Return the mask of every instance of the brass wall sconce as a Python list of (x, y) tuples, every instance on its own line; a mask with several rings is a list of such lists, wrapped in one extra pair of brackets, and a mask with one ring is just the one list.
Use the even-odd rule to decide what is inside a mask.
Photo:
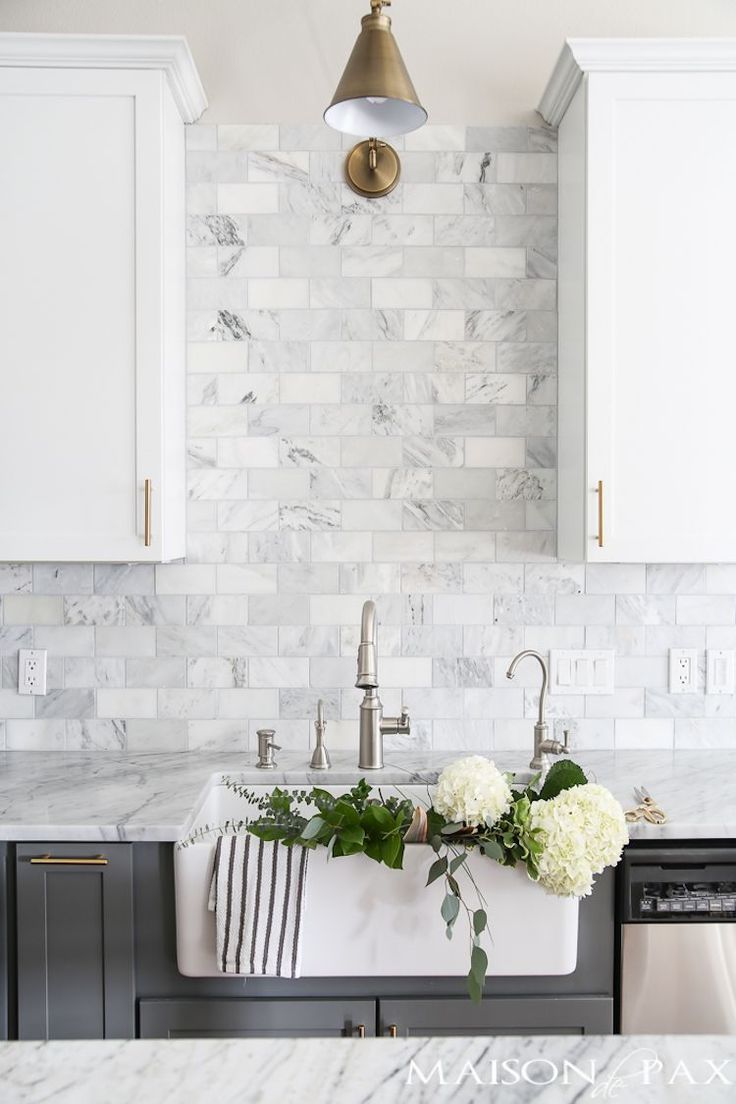
[(427, 112), (420, 103), (391, 29), (391, 19), (382, 11), (392, 0), (371, 0), (371, 12), (361, 19), (361, 30), (332, 100), (324, 115), (326, 124), (344, 133), (373, 135), (355, 146), (348, 155), (345, 166), (347, 184), (360, 195), (376, 198), (386, 195), (396, 186), (400, 177), (400, 161), (397, 153), (383, 138), (407, 133), (422, 126), (427, 121)]

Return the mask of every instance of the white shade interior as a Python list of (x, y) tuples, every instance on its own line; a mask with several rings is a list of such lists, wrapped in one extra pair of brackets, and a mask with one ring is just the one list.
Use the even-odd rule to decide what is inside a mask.
[(426, 122), (427, 113), (423, 107), (404, 100), (374, 97), (361, 97), (333, 104), (324, 113), (325, 122), (336, 130), (353, 135), (372, 137), (388, 137), (407, 133), (420, 127)]

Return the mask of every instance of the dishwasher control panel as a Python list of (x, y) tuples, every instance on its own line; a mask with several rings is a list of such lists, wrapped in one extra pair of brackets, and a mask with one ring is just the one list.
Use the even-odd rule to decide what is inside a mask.
[[(701, 916), (736, 916), (736, 882), (642, 882), (635, 888), (639, 890), (632, 901), (634, 918), (647, 919), (655, 915), (658, 917), (687, 914), (697, 914)], [(638, 910), (636, 899), (638, 895)]]
[(626, 849), (619, 877), (620, 921), (625, 924), (693, 922), (697, 923), (736, 922), (736, 847), (678, 846), (674, 844), (660, 848), (630, 847)]

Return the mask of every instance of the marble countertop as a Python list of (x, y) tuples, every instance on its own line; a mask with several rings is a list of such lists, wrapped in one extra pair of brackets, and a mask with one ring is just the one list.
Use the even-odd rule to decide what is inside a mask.
[(65, 1104), (175, 1104), (187, 1099), (202, 1104), (237, 1104), (348, 1101), (352, 1104), (423, 1102), (450, 1099), (456, 1104), (491, 1100), (507, 1104), (573, 1104), (596, 1099), (635, 1100), (644, 1104), (733, 1101), (736, 1082), (736, 1039), (724, 1036), (658, 1037), (501, 1037), (338, 1040), (328, 1039), (217, 1040), (0, 1043), (0, 1103), (35, 1104), (40, 1100)]
[[(89, 841), (173, 841), (181, 837), (211, 776), (219, 772), (237, 775), (247, 784), (274, 784), (300, 786), (310, 784), (350, 785), (365, 775), (372, 784), (432, 782), (443, 765), (461, 756), (463, 752), (397, 753), (383, 771), (359, 772), (354, 753), (334, 753), (331, 772), (308, 772), (304, 752), (281, 753), (278, 769), (270, 772), (255, 770), (251, 757), (241, 754), (190, 753), (160, 754), (3, 752), (0, 756), (0, 840)], [(634, 804), (632, 785), (645, 785), (669, 814), (669, 822), (664, 826), (631, 825), (631, 837), (649, 839), (736, 838), (736, 751), (709, 750), (701, 752), (629, 751), (581, 752), (574, 755), (592, 779), (608, 786), (626, 808)], [(502, 770), (527, 769), (526, 754), (500, 751), (493, 756)]]

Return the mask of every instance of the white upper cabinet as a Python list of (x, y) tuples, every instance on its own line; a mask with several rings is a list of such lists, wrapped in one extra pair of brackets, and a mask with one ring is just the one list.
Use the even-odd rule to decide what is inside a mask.
[(736, 458), (733, 445), (736, 414), (736, 300), (732, 260), (736, 245), (736, 41), (638, 40), (574, 40), (567, 44), (539, 109), (548, 121), (559, 126), (559, 557), (594, 562), (736, 562)]
[(180, 38), (110, 38), (2, 34), (0, 44), (0, 560), (107, 561), (160, 561), (185, 555), (184, 122), (198, 118), (206, 103), (186, 43)]

